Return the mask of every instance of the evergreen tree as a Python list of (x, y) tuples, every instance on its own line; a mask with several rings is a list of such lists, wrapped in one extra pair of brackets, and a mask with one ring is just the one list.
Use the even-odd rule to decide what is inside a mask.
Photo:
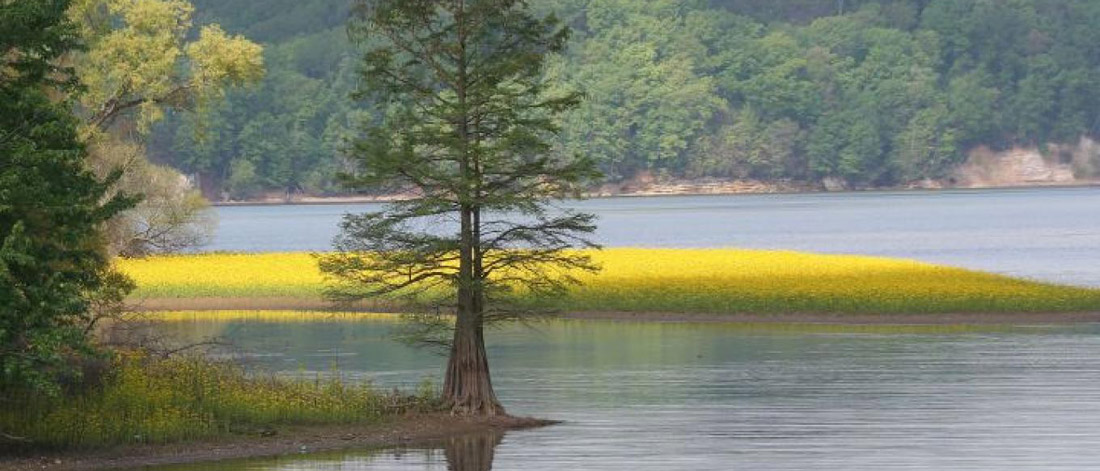
[(90, 321), (89, 295), (119, 279), (110, 272), (98, 226), (112, 216), (135, 202), (123, 197), (105, 198), (113, 178), (100, 182), (84, 167), (85, 151), (80, 143), (70, 103), (57, 102), (50, 97), (63, 95), (74, 87), (70, 72), (53, 66), (59, 56), (77, 46), (74, 27), (66, 21), (67, 0), (0, 1), (0, 56), (5, 63), (0, 64), (0, 396), (14, 390), (55, 391), (56, 381), (74, 355), (87, 350), (86, 331)]
[(329, 293), (339, 299), (405, 294), (440, 312), (455, 314), (443, 394), (447, 405), (458, 414), (493, 415), (505, 413), (493, 391), (484, 341), (484, 325), (492, 321), (528, 313), (508, 300), (514, 289), (548, 295), (559, 294), (572, 280), (564, 269), (597, 269), (587, 256), (566, 249), (576, 246), (593, 246), (582, 237), (594, 230), (593, 216), (549, 208), (550, 201), (577, 195), (578, 186), (597, 176), (591, 161), (583, 158), (559, 159), (551, 157), (549, 140), (557, 131), (553, 116), (578, 105), (578, 93), (549, 94), (541, 75), (546, 55), (563, 50), (569, 32), (554, 17), (536, 18), (522, 0), (368, 0), (356, 4), (352, 32), (357, 39), (371, 41), (362, 73), (366, 96), (391, 105), (388, 114), (368, 127), (350, 152), (361, 170), (348, 180), (354, 187), (369, 188), (382, 184), (416, 195), (379, 212), (346, 216), (336, 254), (321, 259), (322, 270), (342, 282)]

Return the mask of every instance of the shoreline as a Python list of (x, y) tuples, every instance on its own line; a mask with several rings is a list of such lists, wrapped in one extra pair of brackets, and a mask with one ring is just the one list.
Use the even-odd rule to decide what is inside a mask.
[(128, 445), (105, 450), (97, 450), (27, 453), (20, 457), (0, 456), (0, 471), (29, 471), (33, 470), (74, 471), (199, 463), (238, 459), (259, 458), (354, 449), (372, 450), (400, 447), (427, 447), (440, 446), (448, 439), (470, 435), (489, 434), (554, 425), (557, 421), (508, 416), (488, 418), (460, 417), (440, 413), (406, 416), (375, 424), (353, 424), (283, 427), (274, 436), (244, 435), (230, 435), (197, 441), (168, 444)]
[[(375, 451), (393, 448), (444, 448), (453, 446), (467, 437), (500, 437), (504, 432), (553, 425), (558, 421), (506, 416), (489, 418), (454, 416), (442, 413), (425, 413), (389, 417), (378, 423), (295, 426), (279, 426), (274, 434), (232, 434), (179, 443), (126, 445), (104, 449), (28, 452), (0, 455), (0, 471), (19, 471), (42, 470), (73, 471), (203, 463), (230, 460), (286, 456), (347, 450)], [(1100, 323), (1100, 312), (1050, 313), (858, 314), (785, 313), (781, 314), (732, 314), (657, 312), (596, 311), (567, 313), (557, 317), (562, 319), (621, 322), (850, 326), (929, 326), (960, 325), (990, 326)], [(236, 303), (252, 301), (252, 308), (225, 309), (228, 298), (200, 298), (211, 312), (216, 310), (257, 311), (269, 310), (276, 306), (255, 307), (257, 301), (297, 301), (294, 310), (302, 310), (305, 299), (285, 298), (253, 299), (235, 298)], [(147, 312), (173, 310), (192, 311), (180, 305), (197, 299), (152, 299), (140, 308)], [(313, 300), (317, 314), (347, 312), (378, 312), (377, 306), (373, 309), (337, 308), (321, 300)]]
[[(585, 194), (583, 199), (606, 199), (672, 196), (784, 195), (817, 194), (841, 195), (845, 194), (888, 193), (900, 192), (911, 193), (923, 193), (994, 190), (1021, 190), (1051, 188), (1089, 188), (1100, 187), (1100, 181), (1090, 181), (1085, 180), (1065, 183), (1057, 182), (1045, 182), (1022, 185), (963, 186), (935, 188), (913, 187), (881, 187), (861, 189), (829, 190), (823, 188), (815, 189), (808, 187), (797, 188), (789, 185), (775, 184), (748, 185), (737, 182), (699, 183), (685, 183), (665, 185), (659, 185), (651, 189), (628, 191), (599, 191)], [(410, 195), (396, 194), (370, 196), (300, 196), (289, 199), (283, 198), (259, 198), (236, 201), (210, 201), (212, 207), (263, 206), (317, 206), (351, 204), (382, 203), (409, 199)]]
[[(884, 314), (854, 313), (780, 313), (762, 314), (738, 313), (646, 312), (616, 311), (580, 311), (564, 313), (554, 317), (572, 320), (594, 320), (630, 322), (683, 323), (775, 324), (862, 325), (1015, 325), (1100, 323), (1100, 312), (1021, 312)], [(321, 299), (281, 298), (160, 298), (140, 300), (129, 306), (136, 311), (148, 313), (157, 312), (206, 311), (300, 311), (324, 313), (372, 313), (397, 314), (402, 312), (392, 304), (372, 303), (360, 303), (349, 306), (336, 306)]]

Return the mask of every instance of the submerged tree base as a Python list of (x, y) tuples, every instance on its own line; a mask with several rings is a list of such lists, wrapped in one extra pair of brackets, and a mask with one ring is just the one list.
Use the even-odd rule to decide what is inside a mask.
[(481, 329), (474, 329), (458, 320), (456, 327), (447, 366), (442, 396), (444, 410), (450, 410), (452, 414), (464, 416), (507, 416), (493, 389), (483, 335)]

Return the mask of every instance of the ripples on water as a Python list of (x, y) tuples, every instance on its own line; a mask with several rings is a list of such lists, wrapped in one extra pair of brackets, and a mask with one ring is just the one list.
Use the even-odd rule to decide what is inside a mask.
[[(534, 331), (511, 327), (493, 334), (490, 349), (498, 392), (512, 413), (566, 420), (561, 426), (507, 433), (495, 447), (496, 436), (432, 450), (370, 451), (288, 457), (169, 468), (179, 470), (415, 470), (482, 469), (486, 452), (497, 470), (828, 469), (870, 470), (887, 469), (1096, 469), (1100, 454), (1100, 326), (1029, 328), (941, 333), (908, 329), (846, 334), (816, 330), (753, 328), (718, 325), (575, 322), (550, 323)], [(381, 385), (410, 386), (425, 376), (438, 376), (441, 359), (385, 341), (388, 323), (307, 324), (217, 323), (198, 329), (184, 323), (166, 327), (170, 332), (215, 331), (225, 332), (246, 351), (264, 353), (251, 361), (292, 374), (312, 375), (328, 369), (337, 354), (343, 374), (373, 379)]]

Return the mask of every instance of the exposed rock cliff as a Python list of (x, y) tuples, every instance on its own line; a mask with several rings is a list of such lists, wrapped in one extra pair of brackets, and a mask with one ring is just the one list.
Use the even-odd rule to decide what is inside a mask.
[(1083, 136), (1077, 144), (1049, 145), (1044, 151), (1034, 147), (1017, 147), (1001, 151), (994, 151), (986, 147), (979, 147), (970, 152), (968, 160), (955, 171), (948, 181), (949, 186), (973, 188), (1010, 186), (1050, 185), (1062, 185), (1093, 182), (1100, 174), (1100, 144), (1089, 138)]

